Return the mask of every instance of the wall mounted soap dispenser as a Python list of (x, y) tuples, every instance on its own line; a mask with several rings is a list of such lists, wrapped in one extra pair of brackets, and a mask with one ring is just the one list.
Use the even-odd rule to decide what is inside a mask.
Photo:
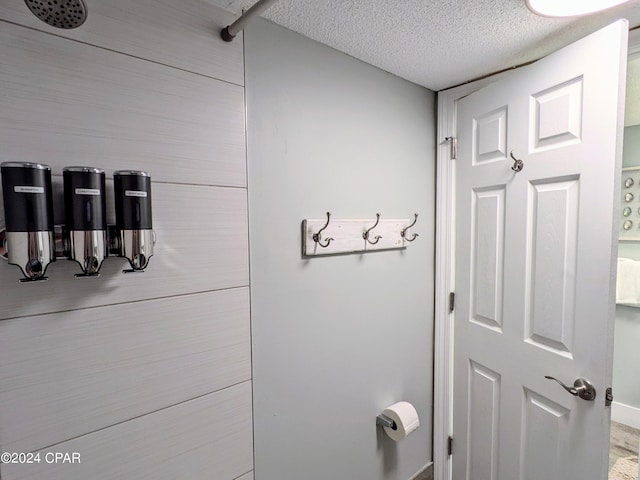
[(47, 279), (45, 272), (50, 263), (56, 261), (51, 176), (51, 170), (47, 165), (19, 162), (5, 162), (0, 165), (2, 176), (3, 197), (5, 216), (5, 236), (3, 250), (8, 250), (6, 256), (9, 263), (18, 266), (24, 276), (21, 282)]
[(106, 216), (105, 179), (104, 170), (91, 167), (64, 167), (63, 172), (65, 213), (66, 226), (65, 231), (68, 242), (68, 258), (77, 262), (80, 266), (83, 272), (75, 277), (98, 276), (100, 267), (108, 254), (108, 236)]
[(145, 172), (129, 170), (114, 171), (114, 180), (116, 223), (116, 229), (118, 237), (119, 251), (118, 256), (127, 258), (132, 269), (124, 272), (143, 271), (147, 266), (150, 258), (153, 254), (155, 239), (152, 227), (151, 190), (151, 177)]
[(109, 256), (126, 257), (131, 268), (122, 272), (144, 272), (154, 252), (155, 234), (152, 228), (151, 187), (151, 178), (146, 172), (131, 170), (114, 171), (114, 183), (116, 224), (107, 225), (106, 206), (106, 182), (104, 169), (82, 166), (64, 167), (63, 175), (65, 224), (54, 225), (51, 174), (51, 169), (45, 165), (17, 162), (0, 163), (5, 215), (5, 228), (0, 228), (0, 257), (19, 267), (24, 277), (21, 282), (47, 279), (45, 272), (49, 264), (57, 259), (69, 259), (79, 264), (83, 272), (75, 277), (97, 277), (104, 260)]

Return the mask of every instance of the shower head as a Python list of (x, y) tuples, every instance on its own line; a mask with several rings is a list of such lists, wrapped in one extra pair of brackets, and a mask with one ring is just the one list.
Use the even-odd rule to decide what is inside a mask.
[(84, 0), (25, 0), (26, 5), (31, 11), (35, 15), (42, 21), (54, 27), (65, 29), (70, 29), (77, 28), (85, 22), (87, 15), (87, 9)]

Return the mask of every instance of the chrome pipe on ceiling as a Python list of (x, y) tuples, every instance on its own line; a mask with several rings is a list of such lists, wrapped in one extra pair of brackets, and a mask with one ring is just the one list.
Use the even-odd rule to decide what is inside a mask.
[(267, 9), (278, 0), (260, 0), (239, 17), (236, 21), (221, 30), (221, 38), (227, 42), (231, 42), (240, 31), (244, 29), (247, 23), (254, 17), (260, 14)]

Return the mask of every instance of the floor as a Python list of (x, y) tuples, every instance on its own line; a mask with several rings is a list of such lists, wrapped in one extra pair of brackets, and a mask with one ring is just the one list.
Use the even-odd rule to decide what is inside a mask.
[(635, 429), (616, 422), (611, 422), (610, 449), (609, 480), (634, 480), (638, 479), (638, 457), (640, 438), (640, 430)]

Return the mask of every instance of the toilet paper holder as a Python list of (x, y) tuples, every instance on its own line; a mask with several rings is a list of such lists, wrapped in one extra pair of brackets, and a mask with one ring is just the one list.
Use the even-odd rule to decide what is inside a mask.
[(387, 427), (392, 429), (393, 430), (397, 430), (397, 425), (395, 421), (387, 416), (383, 414), (379, 414), (376, 418), (376, 425), (383, 427)]

